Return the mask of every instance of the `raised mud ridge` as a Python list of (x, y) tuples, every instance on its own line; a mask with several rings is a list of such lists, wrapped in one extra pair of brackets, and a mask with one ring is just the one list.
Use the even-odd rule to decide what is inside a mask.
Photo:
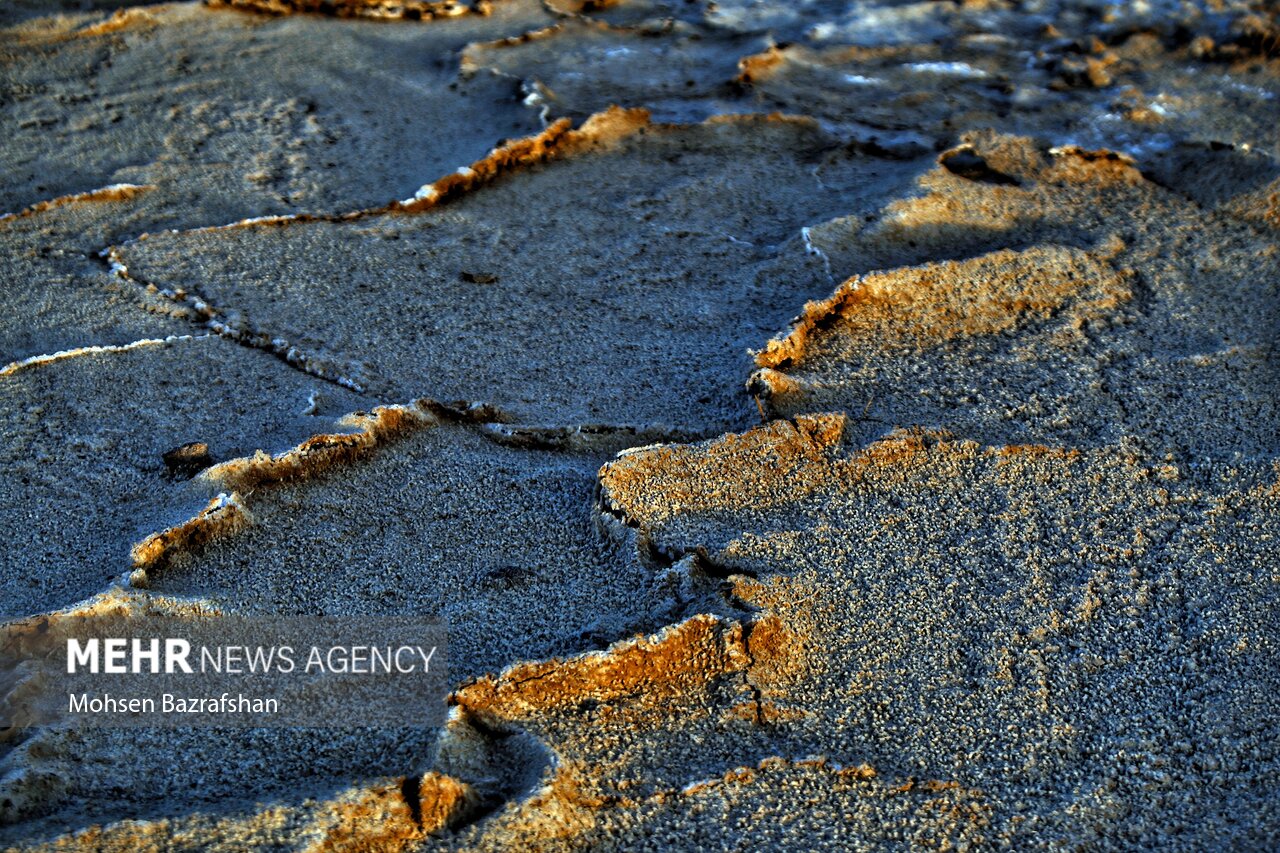
[(366, 413), (355, 413), (338, 422), (354, 431), (315, 435), (290, 450), (274, 455), (260, 451), (250, 457), (229, 460), (204, 469), (199, 477), (219, 488), (231, 490), (222, 492), (194, 517), (176, 526), (151, 535), (134, 546), (131, 553), (134, 569), (144, 574), (133, 576), (133, 583), (142, 585), (147, 569), (162, 569), (174, 558), (198, 552), (216, 538), (233, 534), (253, 523), (243, 495), (271, 485), (321, 475), (336, 467), (351, 464), (380, 446), (398, 437), (436, 422), (425, 403), (380, 407)]
[(153, 186), (128, 184), (121, 183), (84, 192), (71, 194), (35, 203), (15, 213), (0, 215), (0, 222), (7, 220), (34, 216), (66, 205), (97, 202), (123, 201), (132, 199), (154, 188)]
[(377, 20), (394, 20), (415, 21), (453, 18), (470, 14), (487, 15), (491, 7), (491, 0), (478, 0), (474, 3), (459, 2), (455, 0), (203, 0), (211, 8), (225, 8), (276, 15), (310, 13), (343, 18), (363, 18)]

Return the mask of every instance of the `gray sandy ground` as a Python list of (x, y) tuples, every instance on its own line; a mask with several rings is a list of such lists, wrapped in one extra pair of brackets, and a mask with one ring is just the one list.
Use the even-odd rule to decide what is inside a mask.
[(686, 659), (703, 680), (671, 680), (662, 697), (611, 695), (607, 679), (583, 694), (529, 686), (519, 671), (477, 696), (476, 711), (537, 732), (560, 757), (553, 786), (573, 816), (547, 816), (551, 792), (503, 814), (455, 842), (465, 850), (509, 843), (544, 843), (554, 824), (569, 823), (588, 843), (654, 850), (685, 843), (817, 847), (897, 844), (1002, 846), (1061, 842), (1265, 846), (1273, 842), (1275, 714), (1270, 705), (1273, 684), (1275, 475), (1150, 467), (1114, 449), (1079, 454), (951, 441), (923, 433), (894, 435), (856, 451), (843, 443), (843, 417), (803, 418), (695, 447), (654, 448), (627, 455), (601, 472), (607, 505), (670, 554), (701, 552), (688, 566), (693, 584), (727, 575), (731, 599), (756, 613), (737, 662), (707, 658), (707, 635), (679, 629), (657, 639), (665, 655)]
[(212, 497), (201, 484), (171, 475), (162, 454), (190, 442), (205, 442), (217, 460), (241, 456), (262, 448), (281, 450), (309, 436), (332, 418), (305, 415), (312, 392), (320, 392), (330, 414), (359, 407), (359, 397), (288, 369), (269, 355), (212, 337), (154, 343), (121, 351), (92, 353), (22, 368), (0, 377), (0, 398), (8, 415), (0, 489), (3, 520), (3, 609), (6, 619), (73, 604), (99, 591), (131, 569), (130, 547), (149, 533), (187, 519)]
[[(3, 252), (0, 395), (3, 615), (54, 619), (78, 606), (370, 615), (430, 611), (450, 619), (451, 717), (443, 730), (225, 731), (10, 729), (0, 739), (0, 845), (47, 850), (962, 849), (1267, 849), (1280, 844), (1276, 695), (1277, 387), (1280, 24), (1274, 4), (596, 2), (495, 0), (410, 21), (406, 5), (354, 0), (330, 12), (399, 18), (381, 23), (313, 15), (254, 16), (196, 4), (114, 7), (25, 0), (0, 12), (0, 152)], [(455, 175), (501, 143), (614, 105), (651, 108), (655, 123), (582, 145)], [(161, 454), (186, 441), (207, 441), (221, 467), (190, 480), (171, 475)], [(453, 196), (427, 210), (368, 211), (444, 178)], [(246, 217), (321, 213), (325, 216), (226, 228)]]
[[(627, 547), (596, 529), (592, 507), (595, 473), (610, 454), (506, 448), (466, 427), (441, 425), (399, 440), (355, 467), (257, 491), (248, 500), (255, 526), (150, 575), (149, 588), (167, 595), (198, 595), (245, 612), (350, 615), (438, 614), (450, 624), (451, 677), (462, 681), (521, 659), (536, 659), (601, 646), (612, 638), (663, 624), (676, 603)], [(518, 631), (498, 632), (496, 625), (520, 626)]]
[[(0, 334), (0, 359), (10, 360), (87, 345), (122, 344), (139, 338), (188, 333), (191, 327), (158, 319), (135, 307), (140, 295), (112, 280), (98, 254), (104, 247), (148, 231), (218, 225), (251, 217), (294, 213), (344, 211), (410, 196), (423, 184), (481, 155), (503, 138), (529, 133), (541, 125), (512, 81), (486, 73), (458, 80), (450, 54), (470, 42), (550, 21), (536, 4), (510, 4), (491, 18), (470, 18), (412, 30), (303, 17), (273, 21), (179, 5), (130, 9), (126, 17), (52, 18), (11, 30), (0, 44), (0, 118), (10, 137), (0, 209), (20, 216), (0, 220), (6, 242), (4, 311), (11, 320)], [(95, 200), (94, 192), (121, 184), (131, 188), (120, 197)], [(385, 94), (374, 102), (364, 95), (372, 88)]]
[(993, 33), (974, 33), (949, 44), (914, 44), (895, 47), (816, 47), (800, 44), (764, 52), (742, 61), (744, 83), (762, 108), (800, 111), (832, 121), (871, 128), (883, 138), (916, 131), (947, 140), (969, 128), (995, 128), (1008, 132), (1041, 134), (1062, 144), (1112, 148), (1132, 154), (1157, 169), (1178, 138), (1276, 151), (1269, 118), (1276, 110), (1274, 87), (1263, 68), (1243, 63), (1226, 73), (1221, 65), (1198, 63), (1195, 46), (1177, 46), (1146, 27), (1113, 47), (1084, 35), (1046, 40), (1036, 36), (1028, 21), (1014, 21)]
[(134, 8), (122, 26), (98, 34), (87, 21), (30, 22), (0, 42), (0, 67), (4, 67), (0, 119), (10, 134), (5, 186), (0, 191), (0, 209), (14, 210), (40, 200), (115, 183), (158, 184), (183, 194), (185, 202), (168, 217), (156, 216), (151, 228), (218, 224), (259, 215), (366, 208), (411, 195), (420, 185), (482, 155), (500, 139), (530, 133), (538, 124), (513, 82), (486, 74), (458, 81), (450, 55), (467, 43), (542, 25), (552, 20), (534, 3), (510, 3), (491, 18), (472, 17), (409, 28), (299, 16), (272, 20), (181, 4)]
[(660, 121), (695, 121), (720, 112), (746, 111), (749, 107), (735, 82), (739, 57), (759, 52), (772, 45), (769, 37), (755, 34), (714, 37), (713, 33), (687, 22), (659, 19), (645, 20), (629, 26), (612, 26), (595, 19), (570, 19), (521, 39), (471, 45), (462, 56), (462, 69), (474, 74), (486, 69), (520, 80), (538, 106), (552, 116), (584, 117), (615, 104), (646, 107)]
[[(350, 471), (338, 470), (291, 484), (259, 487), (245, 498), (254, 523), (249, 530), (149, 570), (147, 587), (159, 595), (191, 595), (216, 607), (241, 613), (358, 615), (429, 614), (449, 623), (450, 677), (460, 682), (518, 659), (533, 659), (598, 647), (613, 637), (662, 625), (678, 607), (669, 584), (640, 564), (630, 543), (604, 535), (594, 524), (590, 503), (600, 455), (509, 449), (463, 427), (438, 426), (396, 442)], [(166, 732), (102, 731), (38, 733), (5, 759), (8, 797), (23, 797), (24, 811), (35, 818), (56, 807), (56, 816), (25, 826), (24, 833), (45, 835), (72, 815), (87, 823), (157, 815), (185, 816), (212, 805), (249, 807), (256, 798), (291, 796), (300, 790), (324, 797), (337, 784), (376, 771), (410, 773), (431, 753), (434, 730), (341, 730), (333, 731)], [(42, 783), (52, 789), (32, 802), (27, 790)], [(189, 800), (181, 778), (199, 778)], [(164, 802), (180, 797), (188, 806), (177, 813)], [(166, 787), (144, 784), (148, 778), (173, 778)], [(252, 769), (253, 790), (244, 790), (242, 774)], [(226, 764), (217, 757), (231, 748), (237, 761)], [(187, 768), (180, 777), (171, 776), (177, 759)], [(125, 794), (135, 786), (147, 791), (145, 798)]]
[(746, 349), (785, 324), (797, 304), (828, 289), (831, 280), (820, 260), (805, 250), (800, 229), (903, 190), (924, 165), (851, 153), (809, 122), (742, 117), (696, 126), (648, 127), (610, 147), (502, 178), (489, 187), (422, 214), (191, 233), (158, 234), (120, 248), (119, 256), (135, 279), (163, 289), (188, 288), (236, 326), (283, 338), (387, 400), (414, 396), (490, 402), (524, 423), (661, 425), (693, 431), (718, 430), (740, 422), (751, 409), (740, 390)]
[(87, 345), (121, 345), (140, 339), (190, 333), (189, 325), (146, 311), (136, 289), (113, 281), (96, 253), (120, 234), (117, 218), (127, 218), (147, 192), (136, 190), (139, 194), (130, 199), (74, 204), (0, 221), (0, 230), (6, 251), (3, 263), (6, 285), (0, 293), (0, 309), (9, 320), (0, 331), (0, 362), (6, 363)]
[(101, 11), (112, 12), (138, 5), (146, 5), (142, 0), (15, 0), (0, 10), (0, 23), (7, 27), (22, 23), (28, 20), (56, 15), (71, 15)]
[[(962, 151), (1008, 179), (1002, 183), (960, 177), (943, 165), (922, 182), (923, 196), (894, 206), (873, 223), (845, 218), (810, 232), (837, 268), (862, 270), (950, 257), (966, 259), (877, 272), (849, 281), (831, 302), (811, 307), (796, 332), (760, 353), (756, 389), (782, 414), (841, 409), (863, 421), (864, 436), (897, 426), (927, 425), (990, 443), (1033, 442), (1076, 447), (1132, 441), (1154, 451), (1223, 459), (1235, 454), (1264, 459), (1275, 456), (1276, 336), (1280, 319), (1273, 293), (1280, 265), (1270, 231), (1215, 212), (1147, 180), (1127, 163), (1100, 166), (1075, 152), (1045, 152), (1015, 139), (984, 138)], [(972, 257), (984, 248), (1020, 248)]]

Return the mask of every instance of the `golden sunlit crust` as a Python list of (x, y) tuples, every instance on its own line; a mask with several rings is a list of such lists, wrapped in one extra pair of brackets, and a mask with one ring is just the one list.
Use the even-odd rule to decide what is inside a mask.
[(738, 63), (740, 71), (737, 81), (746, 85), (765, 78), (785, 62), (785, 55), (783, 50), (775, 46), (771, 46), (764, 52), (743, 57)]
[(1050, 153), (1054, 156), (1052, 165), (1045, 174), (1045, 180), (1073, 183), (1092, 183), (1100, 186), (1115, 185), (1138, 185), (1146, 181), (1133, 158), (1123, 153), (1105, 149), (1089, 150), (1073, 145), (1052, 149)]
[(320, 14), (342, 18), (364, 18), (382, 20), (429, 20), (439, 18), (453, 18), (469, 14), (487, 14), (491, 0), (483, 0), (472, 5), (452, 0), (358, 0), (205, 0), (205, 4), (213, 8), (226, 8), (273, 15), (306, 14)]
[(544, 0), (546, 6), (550, 9), (561, 14), (578, 15), (592, 13), (615, 7), (623, 4), (625, 0)]
[[(191, 234), (226, 231), (244, 228), (277, 228), (320, 222), (352, 222), (386, 214), (402, 213), (415, 214), (431, 210), (491, 184), (501, 177), (535, 165), (593, 150), (605, 150), (650, 126), (649, 113), (646, 109), (612, 107), (589, 117), (576, 130), (569, 118), (558, 119), (537, 134), (504, 142), (483, 158), (444, 176), (420, 188), (413, 198), (393, 201), (381, 206), (334, 214), (307, 213), (250, 218), (224, 224), (190, 229)], [(107, 257), (118, 261), (118, 247), (110, 247)], [(154, 237), (149, 232), (136, 237), (134, 243)], [(62, 199), (42, 204), (65, 203)], [(67, 201), (82, 200), (70, 196)]]
[[(826, 459), (839, 446), (846, 419), (842, 414), (797, 416), (793, 421), (777, 420), (744, 434), (728, 434), (705, 445), (663, 445), (630, 452), (605, 465), (600, 472), (602, 502), (608, 507), (640, 507), (667, 515), (694, 513), (722, 505), (720, 501), (762, 507), (792, 500), (822, 485)], [(660, 480), (668, 484), (670, 502), (660, 510), (636, 499)], [(633, 520), (646, 525), (652, 518), (632, 515)]]
[(209, 481), (244, 492), (267, 485), (318, 475), (334, 467), (350, 464), (380, 445), (418, 429), (433, 425), (437, 421), (424, 404), (412, 403), (405, 405), (380, 406), (367, 413), (357, 413), (340, 420), (339, 424), (355, 427), (357, 431), (348, 433), (331, 433), (315, 435), (290, 450), (274, 456), (262, 451), (250, 457), (235, 459), (212, 466), (200, 475)]
[(252, 517), (238, 494), (216, 496), (199, 514), (183, 523), (151, 535), (135, 545), (131, 552), (133, 567), (144, 571), (163, 567), (177, 554), (197, 551), (216, 538), (230, 535), (252, 524)]
[(323, 838), (304, 848), (307, 853), (393, 853), (417, 848), (416, 842), (455, 824), (473, 811), (477, 803), (471, 786), (449, 776), (429, 771), (413, 786), (402, 778), (354, 792), (349, 796), (320, 805), (314, 823), (328, 826)]
[(64, 206), (83, 203), (101, 203), (131, 200), (154, 189), (151, 185), (116, 184), (84, 192), (65, 195), (36, 203), (16, 213), (0, 216), (0, 224), (7, 220), (30, 217)]
[[(529, 31), (516, 35), (485, 42), (476, 42), (466, 45), (459, 60), (459, 70), (464, 74), (472, 74), (486, 67), (475, 58), (476, 51), (512, 47), (555, 36), (564, 31), (564, 24), (552, 24), (552, 25)], [(607, 30), (608, 24), (592, 21), (584, 21), (582, 25)]]
[(104, 21), (83, 28), (74, 32), (75, 37), (95, 37), (125, 30), (132, 30), (158, 25), (155, 16), (143, 8), (120, 8)]
[(232, 491), (215, 498), (196, 516), (181, 524), (151, 535), (134, 546), (131, 553), (134, 568), (143, 571), (162, 568), (177, 555), (198, 551), (214, 539), (231, 535), (250, 525), (253, 519), (242, 496), (265, 486), (318, 475), (335, 467), (350, 464), (386, 442), (438, 422), (423, 403), (383, 406), (366, 413), (354, 413), (338, 423), (358, 428), (356, 432), (320, 434), (283, 453), (274, 456), (262, 451), (252, 456), (229, 460), (205, 469), (199, 476)]
[[(71, 618), (180, 606), (162, 594), (208, 597), (253, 612), (440, 613), (450, 624), (448, 721), (439, 735), (267, 733), (256, 747), (214, 733), (210, 753), (173, 732), (114, 739), (20, 725), (0, 735), (0, 823), (29, 821), (32, 847), (104, 851), (280, 848), (310, 853), (448, 849), (1243, 844), (1273, 829), (1274, 816), (1241, 769), (1274, 767), (1274, 542), (1280, 467), (1271, 423), (1278, 179), (1268, 116), (1276, 29), (1264, 16), (1141, 23), (1118, 6), (1101, 19), (1045, 7), (1061, 29), (1020, 18), (995, 0), (826, 11), (824, 5), (681, 0), (204, 0), (203, 6), (267, 14), (456, 23), (377, 25), (211, 13), (197, 3), (60, 18), (32, 31), (79, 50), (22, 70), (32, 92), (55, 76), (58, 114), (25, 101), (19, 143), (41, 143), (9, 208), (128, 175), (156, 186), (121, 184), (49, 199), (4, 218), (15, 256), (49, 257), (33, 298), (56, 306), (71, 290), (141, 298), (160, 330), (112, 327), (87, 309), (52, 337), (14, 344), (1, 389), (14, 395), (12, 531), (34, 530), (25, 507), (84, 521), (118, 553), (83, 559), (63, 527), (14, 546), (21, 613), (77, 599), (113, 580), (134, 586), (22, 622), (17, 644)], [(174, 475), (165, 447), (284, 448)], [(149, 792), (147, 780), (176, 758), (199, 771), (191, 790)], [(287, 85), (255, 88), (229, 72), (259, 63)], [(316, 428), (320, 414), (424, 395)], [(36, 580), (84, 570), (72, 600)], [(164, 336), (175, 318), (204, 326), (199, 341)], [(98, 255), (54, 227), (119, 245)]]
[(381, 212), (415, 213), (424, 211), (490, 183), (504, 174), (594, 147), (607, 147), (637, 132), (649, 124), (649, 111), (642, 109), (625, 109), (614, 107), (607, 111), (591, 116), (575, 131), (569, 119), (559, 119), (538, 135), (509, 142), (495, 149), (486, 157), (438, 180), (420, 192), (420, 197), (406, 202), (394, 202)]
[(467, 714), (496, 726), (525, 718), (532, 714), (574, 707), (590, 700), (605, 702), (642, 693), (645, 705), (661, 705), (665, 698), (746, 668), (748, 662), (741, 624), (724, 622), (713, 615), (699, 615), (652, 635), (618, 643), (603, 652), (590, 653), (573, 658), (515, 664), (496, 676), (484, 677), (458, 690), (450, 700)]
[[(1102, 317), (1132, 296), (1124, 279), (1087, 252), (1063, 247), (1040, 246), (1022, 252), (1003, 250), (966, 261), (948, 261), (849, 279), (828, 299), (808, 303), (788, 336), (770, 341), (756, 356), (757, 366), (777, 370), (802, 361), (815, 335), (837, 325), (841, 334), (867, 339), (868, 345), (885, 349), (936, 347), (958, 338), (1000, 334), (1034, 319), (1046, 319), (1088, 288), (1097, 292), (1092, 299), (1073, 305), (1073, 313), (1082, 321)], [(772, 373), (760, 377), (775, 393), (788, 387)]]

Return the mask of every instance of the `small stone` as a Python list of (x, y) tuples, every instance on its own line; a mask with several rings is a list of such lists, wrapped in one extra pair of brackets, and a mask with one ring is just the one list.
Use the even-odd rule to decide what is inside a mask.
[(191, 442), (167, 451), (163, 455), (163, 459), (171, 476), (183, 479), (189, 479), (204, 469), (212, 465), (214, 460), (210, 454), (207, 443), (202, 442)]

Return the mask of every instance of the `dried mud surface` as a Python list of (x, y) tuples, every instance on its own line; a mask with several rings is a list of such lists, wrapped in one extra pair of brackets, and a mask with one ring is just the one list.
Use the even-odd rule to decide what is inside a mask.
[(0, 619), (55, 620), (113, 614), (439, 615), (449, 622), (450, 715), (443, 729), (127, 730), (13, 727), (0, 736), (0, 848), (19, 850), (1137, 849), (1270, 849), (1280, 844), (1280, 417), (1280, 247), (1280, 13), (1272, 3), (854, 2), (238, 0), (164, 4), (19, 0), (0, 11), (1, 244), (0, 403)]

